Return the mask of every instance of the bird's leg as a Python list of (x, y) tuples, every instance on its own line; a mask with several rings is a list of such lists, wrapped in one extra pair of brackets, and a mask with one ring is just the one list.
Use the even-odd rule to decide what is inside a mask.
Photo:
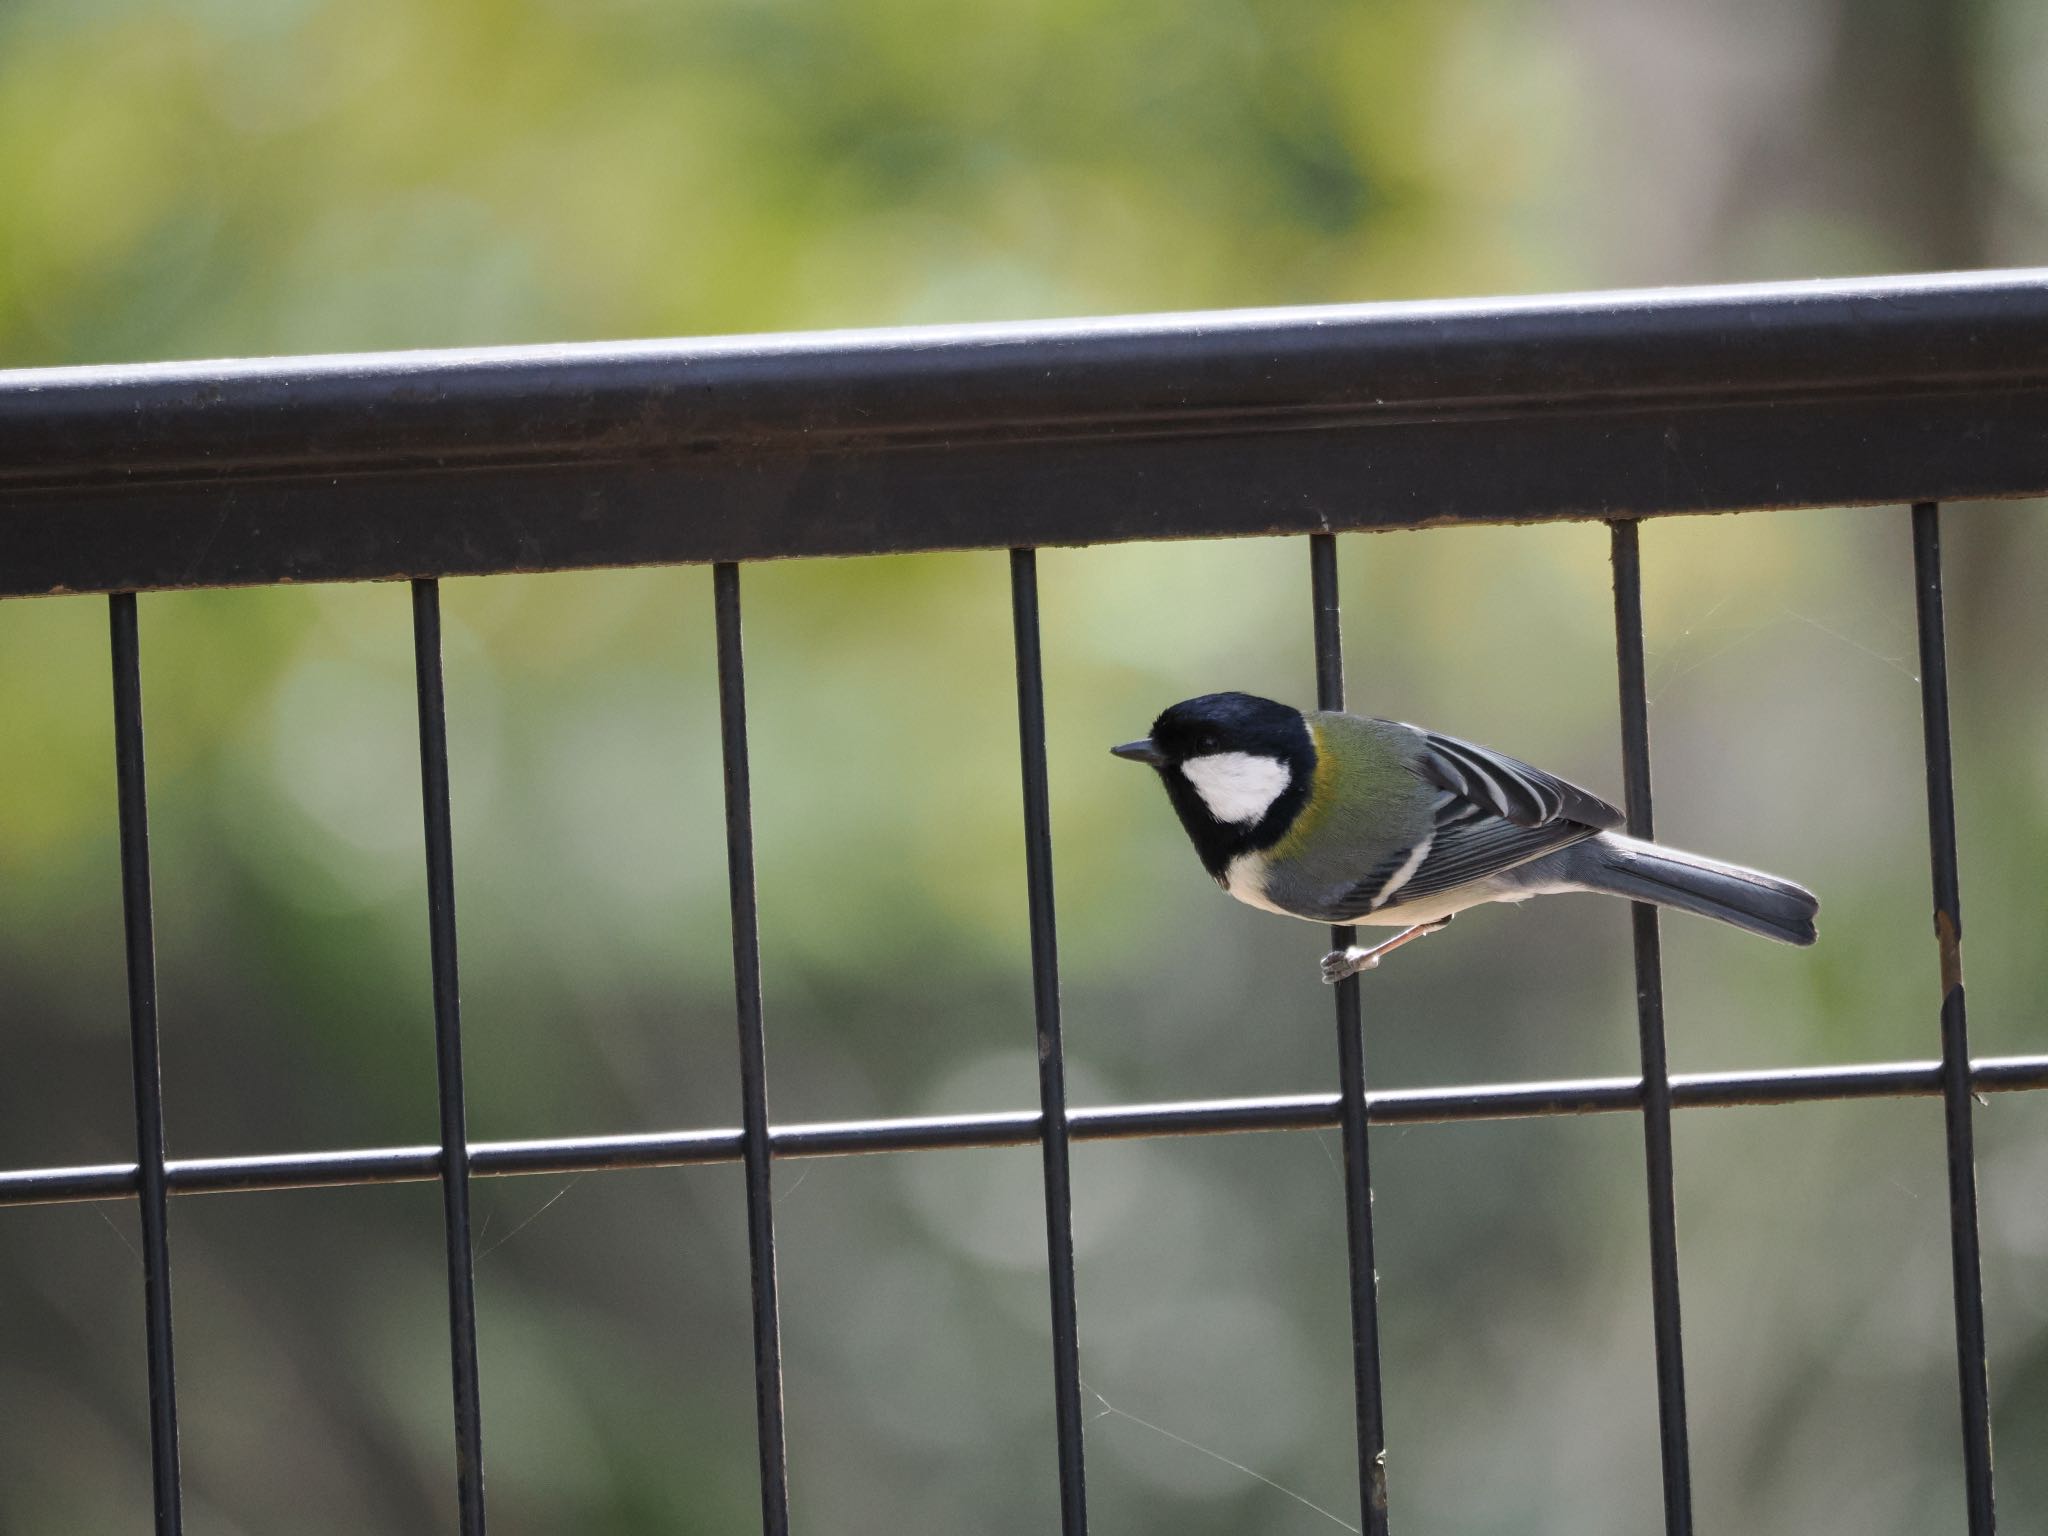
[(1376, 945), (1365, 948), (1355, 946), (1332, 952), (1324, 957), (1321, 963), (1322, 975), (1326, 984), (1334, 984), (1348, 977), (1376, 967), (1383, 956), (1401, 946), (1446, 927), (1452, 918), (1446, 917), (1436, 921), (1415, 925)]

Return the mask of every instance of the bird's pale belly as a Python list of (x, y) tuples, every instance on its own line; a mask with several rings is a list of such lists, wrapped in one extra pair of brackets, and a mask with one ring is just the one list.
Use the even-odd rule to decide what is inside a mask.
[(1266, 894), (1267, 859), (1263, 853), (1244, 853), (1234, 858), (1226, 868), (1225, 888), (1232, 897), (1248, 905), (1280, 915), (1297, 916), (1269, 900)]
[[(1351, 921), (1356, 925), (1404, 928), (1440, 921), (1468, 908), (1490, 902), (1521, 902), (1548, 887), (1538, 882), (1525, 883), (1505, 875), (1444, 891), (1410, 904), (1396, 904), (1357, 916)], [(1270, 899), (1267, 893), (1268, 860), (1263, 853), (1247, 853), (1237, 856), (1226, 869), (1225, 888), (1234, 899), (1262, 910), (1313, 922), (1326, 921), (1310, 914), (1291, 911)]]

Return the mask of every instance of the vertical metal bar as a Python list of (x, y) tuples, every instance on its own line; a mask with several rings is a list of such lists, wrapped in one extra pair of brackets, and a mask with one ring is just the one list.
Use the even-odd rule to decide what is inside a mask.
[(154, 1508), (158, 1536), (176, 1536), (182, 1525), (163, 1124), (138, 629), (135, 594), (122, 592), (109, 598), (120, 850), (122, 873), (133, 1087), (137, 1136)]
[(1932, 883), (1942, 994), (1940, 1020), (1954, 1302), (1969, 1533), (1990, 1536), (1995, 1529), (1991, 1431), (1975, 1177), (1968, 1044), (1960, 946), (1961, 928), (1938, 506), (1919, 502), (1911, 514), (1922, 695)]
[[(1356, 1432), (1360, 1475), (1362, 1524), (1366, 1536), (1386, 1536), (1389, 1517), (1367, 1123), (1366, 1076), (1359, 977), (1352, 976), (1337, 984), (1335, 1004), (1340, 1076), (1340, 1115), (1352, 1317)], [(1344, 706), (1344, 678), (1335, 536), (1310, 535), (1312, 606), (1319, 708), (1340, 711)], [(1332, 947), (1343, 950), (1355, 942), (1356, 928), (1342, 925), (1331, 930)]]
[(450, 800), (438, 582), (415, 579), (412, 590), (433, 1004), (435, 1028), (453, 1399), (456, 1446), (459, 1530), (466, 1536), (481, 1536), (486, 1527), (480, 1435), (480, 1403), (469, 1191), (470, 1178), (463, 1081)]
[(1044, 1189), (1053, 1353), (1056, 1427), (1063, 1536), (1083, 1536), (1087, 1527), (1067, 1115), (1065, 1093), (1035, 551), (1013, 548), (1010, 560), (1037, 1055), (1039, 1064)]
[(764, 1536), (787, 1536), (789, 1519), (766, 1074), (746, 712), (739, 567), (722, 562), (713, 570), (732, 934), (742, 1096), (742, 1156), (746, 1196), (753, 1314), (758, 1455)]
[[(1652, 1314), (1666, 1532), (1671, 1536), (1690, 1536), (1692, 1513), (1676, 1223), (1671, 1118), (1672, 1103), (1665, 1035), (1658, 912), (1654, 904), (1631, 904), (1639, 1039), (1643, 1084), (1643, 1120), (1649, 1224)], [(1617, 665), (1628, 834), (1648, 841), (1654, 834), (1637, 523), (1618, 520), (1610, 525)]]

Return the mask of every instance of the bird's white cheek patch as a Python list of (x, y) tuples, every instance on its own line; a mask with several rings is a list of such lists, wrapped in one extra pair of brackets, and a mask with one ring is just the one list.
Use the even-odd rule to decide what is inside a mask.
[(1222, 823), (1247, 825), (1258, 822), (1292, 782), (1289, 766), (1274, 757), (1236, 752), (1225, 752), (1189, 759), (1182, 764), (1181, 771), (1200, 796), (1213, 817)]

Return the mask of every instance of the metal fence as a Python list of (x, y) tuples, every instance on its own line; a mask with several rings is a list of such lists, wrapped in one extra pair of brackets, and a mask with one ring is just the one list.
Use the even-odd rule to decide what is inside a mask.
[[(1939, 1095), (1945, 1114), (1962, 1453), (1972, 1536), (1995, 1528), (1971, 1119), (1973, 1094), (2048, 1087), (2048, 1055), (1972, 1061), (1965, 1023), (1939, 546), (1942, 500), (2048, 494), (2048, 272), (1480, 303), (1400, 305), (796, 337), (0, 373), (0, 595), (108, 593), (137, 1150), (134, 1164), (0, 1171), (0, 1206), (128, 1197), (140, 1202), (156, 1529), (181, 1529), (168, 1196), (435, 1179), (443, 1190), (460, 1530), (486, 1529), (468, 1185), (473, 1178), (739, 1161), (745, 1173), (763, 1529), (789, 1531), (771, 1184), (776, 1159), (1035, 1143), (1042, 1148), (1062, 1530), (1087, 1529), (1068, 1154), (1070, 1141), (1337, 1127), (1342, 1132), (1361, 1504), (1368, 1532), (1389, 1528), (1368, 1126), (1627, 1111), (1643, 1120), (1665, 1530), (1692, 1530), (1671, 1135), (1674, 1108)], [(1260, 534), (1305, 534), (1320, 705), (1344, 702), (1334, 539), (1340, 531), (1575, 518), (1610, 522), (1628, 831), (1652, 834), (1637, 521), (1654, 514), (1847, 504), (1911, 506), (1940, 1011), (1939, 1061), (1675, 1076), (1666, 1071), (1657, 912), (1633, 909), (1642, 1076), (1369, 1093), (1358, 978), (1336, 988), (1336, 1090), (1310, 1096), (1073, 1108), (1065, 1100), (1034, 549), (1042, 545)], [(405, 578), (412, 584), (440, 1118), (440, 1145), (169, 1160), (159, 1077), (137, 596), (144, 589)], [(474, 1144), (466, 1139), (438, 584), (440, 576), (664, 562), (713, 563), (740, 1074), (740, 1128)], [(1010, 549), (1040, 1106), (1004, 1114), (800, 1125), (770, 1123), (756, 925), (741, 598), (743, 563), (782, 557), (979, 547)]]

